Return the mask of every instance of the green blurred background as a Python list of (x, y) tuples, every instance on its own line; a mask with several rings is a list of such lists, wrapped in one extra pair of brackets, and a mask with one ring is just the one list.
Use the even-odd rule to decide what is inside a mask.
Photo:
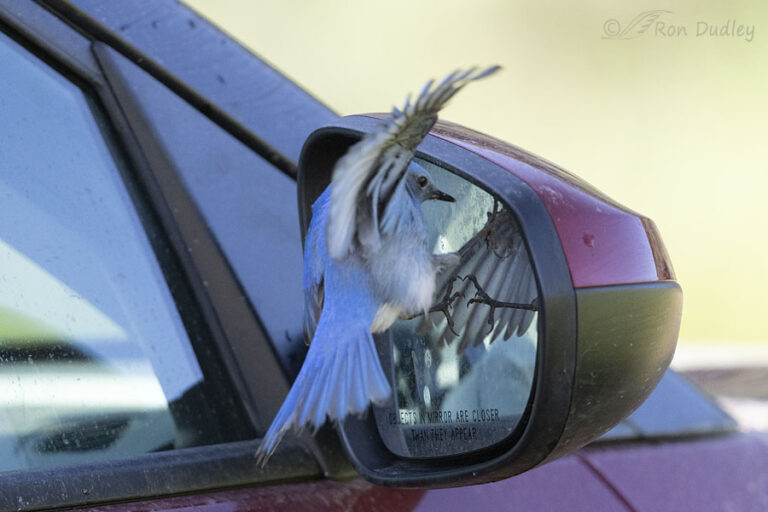
[[(500, 0), (456, 1), (288, 1), (261, 3), (244, 0), (184, 0), (191, 6), (341, 114), (389, 110), (426, 81), (459, 67), (500, 63), (504, 72), (467, 89), (448, 106), (443, 117), (509, 141), (575, 172), (616, 200), (654, 219), (663, 235), (685, 295), (681, 341), (768, 341), (764, 293), (768, 290), (768, 264), (766, 260), (768, 217), (768, 2), (667, 1), (664, 6), (603, 0), (571, 3), (531, 0), (516, 2)], [(655, 9), (664, 9), (646, 31), (630, 30), (627, 39), (605, 39), (605, 27), (627, 29), (639, 14)], [(661, 31), (684, 26), (686, 34), (665, 37)], [(724, 35), (696, 35), (707, 25)], [(737, 30), (743, 24), (743, 35), (726, 35)]]

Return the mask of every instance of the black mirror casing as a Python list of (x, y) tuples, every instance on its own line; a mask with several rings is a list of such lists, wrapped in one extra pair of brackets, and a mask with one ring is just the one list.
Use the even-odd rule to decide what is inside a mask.
[[(439, 122), (419, 147), (417, 157), (435, 164), (494, 194), (513, 214), (524, 236), (538, 287), (538, 345), (533, 387), (521, 422), (507, 438), (487, 448), (449, 457), (411, 458), (395, 456), (382, 442), (373, 414), (349, 418), (339, 425), (339, 432), (352, 464), (366, 479), (382, 485), (409, 487), (442, 487), (482, 483), (509, 477), (560, 457), (606, 432), (643, 402), (661, 378), (674, 353), (681, 314), (682, 295), (653, 222), (622, 207), (572, 175), (516, 147), (450, 123)], [(314, 132), (305, 143), (299, 163), (298, 190), (302, 234), (306, 233), (311, 217), (311, 205), (329, 183), (334, 164), (350, 146), (379, 125), (378, 115), (344, 117)]]

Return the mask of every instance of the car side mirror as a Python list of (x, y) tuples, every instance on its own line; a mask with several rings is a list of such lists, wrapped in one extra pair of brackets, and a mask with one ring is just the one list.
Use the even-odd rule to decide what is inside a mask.
[[(575, 176), (519, 148), (460, 126), (440, 121), (418, 148), (417, 161), (428, 169), (441, 188), (456, 198), (456, 203), (424, 206), (436, 253), (459, 251), (461, 262), (439, 275), (434, 311), (422, 317), (400, 320), (376, 340), (382, 365), (394, 391), (392, 399), (363, 417), (349, 417), (339, 425), (340, 438), (352, 463), (361, 475), (379, 485), (433, 487), (477, 484), (509, 477), (563, 456), (603, 434), (638, 407), (657, 385), (674, 354), (680, 321), (683, 295), (654, 222), (621, 206)], [(352, 144), (377, 127), (379, 115), (344, 117), (314, 132), (305, 143), (299, 163), (298, 185), (302, 232), (307, 233), (312, 204), (330, 182), (333, 166)]]

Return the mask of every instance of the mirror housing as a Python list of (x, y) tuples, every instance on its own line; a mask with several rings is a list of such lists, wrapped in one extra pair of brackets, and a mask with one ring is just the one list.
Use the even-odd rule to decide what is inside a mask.
[[(615, 202), (575, 176), (522, 149), (455, 124), (439, 121), (417, 150), (417, 157), (446, 169), (494, 195), (512, 212), (525, 239), (539, 291), (538, 342), (533, 386), (523, 417), (513, 432), (503, 440), (483, 449), (442, 457), (401, 457), (391, 452), (383, 442), (373, 414), (347, 418), (337, 429), (351, 462), (363, 477), (378, 484), (405, 487), (442, 487), (477, 484), (506, 478), (561, 457), (608, 431), (640, 405), (660, 381), (674, 354), (681, 317), (682, 294), (664, 246), (653, 222)], [(299, 161), (298, 194), (302, 234), (307, 234), (312, 204), (330, 182), (334, 165), (353, 143), (376, 128), (383, 114), (343, 117), (309, 135)]]

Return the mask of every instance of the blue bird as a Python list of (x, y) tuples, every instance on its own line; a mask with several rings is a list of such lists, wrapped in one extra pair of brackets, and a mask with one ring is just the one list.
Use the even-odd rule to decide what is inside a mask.
[(450, 74), (435, 86), (433, 80), (426, 84), (414, 103), (408, 98), (403, 110), (393, 109), (391, 118), (350, 148), (335, 166), (331, 183), (312, 206), (312, 218), (305, 241), (303, 286), (305, 331), (311, 342), (304, 364), (281, 408), (273, 421), (256, 453), (258, 463), (264, 466), (284, 435), (290, 431), (297, 432), (311, 426), (315, 432), (328, 418), (337, 422), (350, 414), (362, 414), (371, 402), (381, 405), (391, 397), (391, 388), (379, 361), (372, 334), (385, 331), (400, 317), (410, 317), (427, 312), (432, 304), (437, 273), (460, 262), (457, 254), (433, 255), (428, 244), (428, 231), (420, 203), (429, 200), (453, 201), (452, 197), (436, 187), (427, 171), (412, 161), (416, 149), (437, 120), (437, 113), (453, 95), (470, 82), (490, 75), (500, 69), (495, 66), (477, 73), (475, 68)]

